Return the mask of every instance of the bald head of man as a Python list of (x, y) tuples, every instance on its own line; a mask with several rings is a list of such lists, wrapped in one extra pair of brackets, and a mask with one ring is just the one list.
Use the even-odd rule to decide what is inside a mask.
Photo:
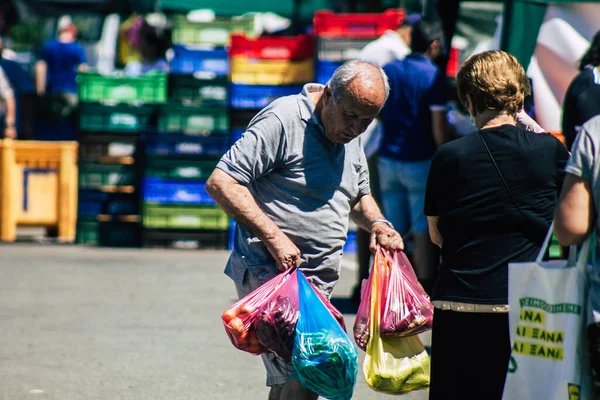
[(389, 94), (389, 85), (386, 75), (380, 67), (371, 63), (357, 60), (348, 62), (337, 69), (326, 86), (321, 98), (320, 117), (327, 137), (332, 143), (343, 144), (348, 143), (363, 133), (382, 108)]

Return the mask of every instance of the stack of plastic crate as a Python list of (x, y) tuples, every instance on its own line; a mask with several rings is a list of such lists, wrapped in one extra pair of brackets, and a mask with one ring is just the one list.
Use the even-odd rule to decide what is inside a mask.
[(338, 14), (328, 11), (319, 11), (314, 13), (313, 21), (315, 34), (317, 38), (317, 47), (316, 78), (317, 82), (324, 84), (330, 79), (334, 71), (346, 61), (356, 59), (365, 45), (382, 35), (387, 30), (395, 30), (406, 16), (403, 10), (391, 9), (381, 13), (355, 14)]
[(104, 76), (94, 72), (83, 72), (77, 75), (81, 103), (80, 113), (79, 182), (77, 237), (78, 243), (96, 244), (107, 246), (139, 246), (141, 242), (141, 230), (139, 210), (139, 176), (136, 161), (136, 148), (141, 132), (156, 124), (156, 104), (165, 103), (167, 96), (167, 75), (163, 73), (153, 73), (138, 77), (130, 77), (119, 75)]
[(235, 33), (231, 38), (229, 49), (230, 73), (230, 98), (233, 136), (235, 141), (241, 135), (254, 115), (260, 110), (279, 97), (300, 93), (304, 84), (314, 81), (314, 41), (311, 35), (302, 35), (291, 37), (264, 37), (253, 39)]
[(144, 174), (142, 180), (142, 199), (143, 245), (149, 247), (209, 248), (227, 248), (229, 219), (205, 191), (205, 183), (221, 157), (231, 144), (231, 134), (228, 104), (228, 82), (229, 64), (226, 46), (232, 31), (253, 32), (254, 22), (253, 18), (221, 19), (203, 22), (191, 22), (184, 16), (174, 16), (173, 21), (173, 56), (169, 81), (169, 102), (159, 110), (157, 130), (144, 136)]

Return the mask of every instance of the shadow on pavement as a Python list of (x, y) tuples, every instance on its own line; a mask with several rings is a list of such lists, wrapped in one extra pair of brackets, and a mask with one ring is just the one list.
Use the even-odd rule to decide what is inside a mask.
[(359, 305), (353, 298), (349, 297), (332, 297), (331, 302), (335, 308), (343, 314), (356, 314)]

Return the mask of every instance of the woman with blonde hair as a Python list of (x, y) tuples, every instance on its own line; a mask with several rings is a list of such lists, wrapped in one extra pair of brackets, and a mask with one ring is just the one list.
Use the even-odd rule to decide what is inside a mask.
[(464, 62), (457, 76), (458, 95), (472, 117), (478, 131), (442, 146), (433, 158), (427, 183), (425, 206), (432, 241), (441, 248), (442, 260), (432, 297), (435, 308), (432, 335), (432, 363), (430, 399), (484, 399), (488, 400), (501, 399), (510, 355), (510, 345), (508, 325), (508, 263), (533, 260), (539, 251), (550, 223), (563, 178), (568, 152), (561, 142), (549, 134), (537, 134), (517, 126), (517, 114), (522, 110), (525, 96), (530, 94), (531, 88), (523, 68), (513, 56), (501, 51), (488, 51), (472, 56)]

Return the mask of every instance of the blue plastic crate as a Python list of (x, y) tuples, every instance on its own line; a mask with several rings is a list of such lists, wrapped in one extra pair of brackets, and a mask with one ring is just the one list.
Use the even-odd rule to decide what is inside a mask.
[(207, 78), (212, 78), (222, 76), (227, 76), (229, 72), (229, 62), (226, 48), (215, 48), (199, 46), (173, 45), (174, 57), (171, 63), (171, 73), (178, 74), (195, 74), (200, 77)]
[(322, 84), (326, 84), (332, 76), (336, 69), (340, 67), (344, 62), (334, 61), (324, 61), (320, 60), (316, 61), (315, 68), (316, 81)]
[(346, 254), (355, 254), (357, 251), (357, 233), (354, 231), (349, 231), (347, 235), (347, 239), (343, 249), (343, 253)]
[(96, 217), (101, 214), (108, 215), (136, 215), (138, 211), (136, 196), (128, 193), (108, 193), (92, 190), (80, 190), (78, 198), (78, 215), (81, 217)]
[(237, 222), (233, 219), (230, 218), (230, 225), (228, 233), (228, 249), (233, 251), (233, 247), (235, 238), (235, 232), (237, 228)]
[(194, 182), (184, 181), (164, 180), (159, 178), (149, 177), (145, 177), (143, 183), (143, 198), (145, 202), (157, 204), (173, 204), (206, 205), (213, 205), (217, 203), (207, 194), (205, 187), (205, 182)]
[(232, 143), (234, 143), (241, 138), (243, 134), (246, 131), (243, 129), (234, 129), (233, 131), (232, 129), (231, 139)]
[(254, 85), (230, 84), (230, 89), (229, 91), (231, 107), (241, 109), (250, 109), (263, 108), (268, 105), (274, 100), (280, 97), (301, 93), (303, 85), (281, 85), (277, 86), (267, 85)]
[(198, 136), (189, 136), (177, 134), (169, 134), (167, 135), (155, 134), (146, 136), (145, 143), (146, 153), (150, 156), (202, 156), (221, 157), (224, 153), (228, 151), (231, 145), (231, 139), (229, 135), (225, 136), (206, 137)]

